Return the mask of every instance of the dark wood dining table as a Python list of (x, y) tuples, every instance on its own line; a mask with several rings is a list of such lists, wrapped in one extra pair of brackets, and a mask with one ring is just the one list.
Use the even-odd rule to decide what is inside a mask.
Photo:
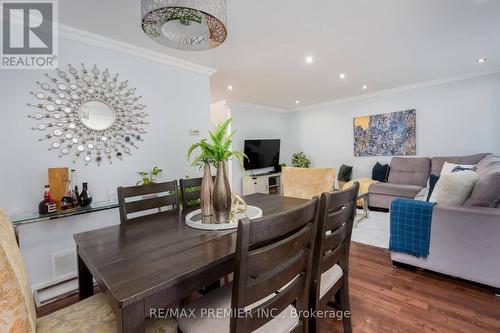
[[(164, 212), (142, 217), (139, 221), (130, 224), (113, 226), (81, 233), (74, 235), (78, 257), (79, 291), (80, 300), (90, 297), (94, 290), (93, 277), (117, 316), (118, 332), (129, 333), (144, 332), (145, 319), (149, 314), (150, 309), (167, 308), (178, 303), (182, 299), (225, 276), (233, 271), (233, 259), (235, 254), (236, 236), (236, 229), (221, 231), (213, 231), (194, 229), (184, 223), (185, 214), (181, 212)], [(261, 208), (264, 216), (282, 212), (303, 204), (306, 200), (275, 195), (254, 194), (244, 197), (247, 203)]]

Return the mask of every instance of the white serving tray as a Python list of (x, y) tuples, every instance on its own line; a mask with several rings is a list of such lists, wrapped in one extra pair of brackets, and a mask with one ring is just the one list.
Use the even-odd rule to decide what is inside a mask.
[(233, 229), (237, 228), (239, 220), (247, 216), (250, 220), (262, 217), (263, 215), (261, 209), (255, 206), (248, 205), (247, 210), (243, 213), (238, 213), (235, 217), (230, 223), (214, 224), (201, 223), (202, 221), (201, 209), (194, 210), (187, 215), (185, 219), (185, 223), (189, 226), (193, 228), (205, 230), (222, 230)]

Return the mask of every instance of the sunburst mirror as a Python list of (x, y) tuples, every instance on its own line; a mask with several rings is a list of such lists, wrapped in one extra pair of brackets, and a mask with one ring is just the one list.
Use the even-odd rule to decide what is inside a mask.
[(89, 72), (82, 62), (80, 70), (69, 64), (67, 72), (57, 68), (57, 78), (46, 73), (46, 81), (37, 81), (40, 91), (30, 93), (40, 101), (36, 104), (27, 103), (38, 110), (28, 116), (39, 123), (31, 129), (46, 132), (38, 141), (49, 141), (49, 150), (54, 150), (58, 152), (60, 157), (74, 155), (73, 163), (82, 160), (86, 165), (93, 163), (100, 165), (105, 159), (112, 163), (113, 157), (121, 160), (125, 155), (130, 154), (133, 148), (138, 148), (137, 143), (147, 131), (142, 127), (148, 123), (144, 121), (147, 115), (144, 111), (145, 106), (139, 102), (142, 96), (136, 96), (136, 88), (128, 88), (128, 81), (118, 81), (119, 74), (113, 75), (106, 69), (101, 72), (95, 64)]

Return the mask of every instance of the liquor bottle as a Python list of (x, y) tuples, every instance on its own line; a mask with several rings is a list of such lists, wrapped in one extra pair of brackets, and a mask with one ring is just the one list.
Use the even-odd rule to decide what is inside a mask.
[(85, 207), (91, 204), (92, 202), (92, 196), (90, 192), (88, 190), (88, 185), (87, 183), (83, 183), (83, 188), (78, 198), (78, 200), (80, 207)]
[(76, 208), (76, 204), (77, 200), (73, 189), (71, 185), (71, 181), (68, 181), (67, 184), (65, 193), (62, 198), (61, 201), (61, 208), (62, 210), (66, 210)]
[(70, 185), (74, 192), (74, 195), (76, 199), (75, 202), (75, 207), (78, 206), (78, 201), (79, 195), (78, 184), (76, 176), (76, 172), (75, 169), (71, 169), (70, 183), (71, 183)]
[(39, 214), (46, 214), (55, 212), (57, 209), (57, 205), (51, 195), (49, 185), (45, 185), (44, 195), (44, 199), (39, 203)]

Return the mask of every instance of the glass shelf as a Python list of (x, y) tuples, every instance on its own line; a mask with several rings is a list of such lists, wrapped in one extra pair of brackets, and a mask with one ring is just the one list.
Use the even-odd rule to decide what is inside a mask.
[(13, 225), (17, 227), (18, 226), (22, 225), (35, 223), (43, 221), (73, 216), (111, 209), (119, 207), (117, 202), (111, 202), (107, 201), (109, 202), (94, 203), (89, 206), (85, 207), (62, 211), (58, 211), (54, 213), (46, 214), (41, 214), (35, 213), (13, 216), (11, 220)]

